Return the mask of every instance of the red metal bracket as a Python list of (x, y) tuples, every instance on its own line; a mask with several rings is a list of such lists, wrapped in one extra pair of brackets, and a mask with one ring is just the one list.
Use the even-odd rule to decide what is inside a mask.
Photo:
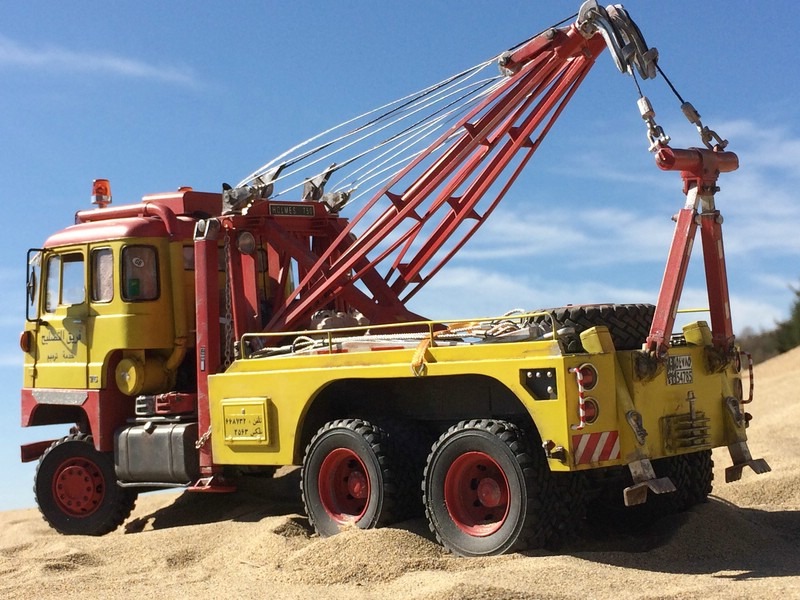
[(718, 190), (717, 183), (720, 173), (735, 171), (739, 164), (737, 155), (731, 152), (695, 148), (687, 149), (673, 149), (664, 145), (656, 152), (656, 164), (663, 170), (679, 170), (684, 183), (683, 191), (687, 196), (686, 206), (679, 212), (650, 332), (645, 345), (647, 350), (658, 356), (663, 356), (667, 349), (685, 279), (697, 226), (700, 225), (710, 312), (713, 345), (726, 353), (733, 344), (733, 334), (727, 277), (721, 227), (722, 218), (714, 203), (714, 195)]
[[(503, 60), (502, 66), (510, 75), (503, 83), (397, 175), (367, 203), (301, 278), (293, 294), (276, 307), (265, 330), (305, 327), (305, 320), (310, 313), (343, 297), (346, 290), (362, 283), (373, 293), (372, 323), (396, 321), (397, 307), (402, 306), (441, 269), (486, 220), (536, 150), (606, 45), (600, 34), (587, 39), (575, 26), (562, 30), (552, 30), (528, 42)], [(388, 199), (388, 207), (382, 212), (377, 202)], [(378, 268), (383, 266), (382, 281), (377, 281)], [(364, 231), (354, 237), (369, 222)]]

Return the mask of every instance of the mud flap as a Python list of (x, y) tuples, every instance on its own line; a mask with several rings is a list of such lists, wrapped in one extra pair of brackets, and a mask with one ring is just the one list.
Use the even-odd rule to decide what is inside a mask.
[(670, 493), (676, 491), (676, 487), (669, 477), (657, 478), (649, 459), (642, 459), (633, 462), (628, 465), (634, 481), (634, 485), (628, 487), (623, 490), (624, 502), (626, 506), (632, 506), (646, 503), (648, 490), (656, 494)]
[(733, 465), (725, 469), (725, 475), (726, 483), (737, 481), (741, 479), (742, 473), (745, 467), (750, 467), (756, 474), (763, 474), (772, 470), (764, 458), (758, 459), (753, 459), (746, 441), (741, 441), (727, 446), (733, 462)]

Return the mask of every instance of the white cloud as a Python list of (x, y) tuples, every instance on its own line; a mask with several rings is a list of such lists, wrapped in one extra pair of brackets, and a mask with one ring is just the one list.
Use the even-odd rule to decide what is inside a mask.
[(601, 209), (572, 210), (546, 207), (521, 214), (504, 208), (498, 208), (473, 242), (458, 254), (458, 260), (479, 261), (527, 257), (548, 257), (566, 262), (575, 261), (587, 266), (593, 266), (637, 262), (662, 262), (674, 228), (666, 214), (646, 216), (623, 210)]
[[(423, 316), (436, 319), (498, 316), (512, 309), (519, 308), (530, 310), (574, 304), (607, 303), (656, 303), (659, 289), (620, 284), (620, 279), (577, 280), (573, 278), (554, 279), (544, 276), (503, 272), (474, 267), (451, 267), (443, 270), (412, 302), (410, 308)], [(735, 333), (747, 326), (760, 331), (773, 329), (778, 321), (785, 318), (784, 311), (766, 298), (732, 292), (730, 297), (732, 318)], [(679, 331), (682, 324), (699, 320), (710, 321), (707, 290), (699, 285), (686, 284), (681, 297), (679, 309), (699, 311), (679, 314), (674, 330)]]
[(773, 292), (784, 293), (788, 290), (797, 288), (797, 281), (787, 282), (786, 277), (777, 275), (772, 273), (761, 272), (753, 274), (753, 281), (758, 285), (760, 289), (768, 290)]
[(531, 310), (568, 304), (599, 303), (635, 303), (653, 301), (655, 293), (651, 290), (622, 286), (615, 282), (593, 281), (578, 281), (568, 278), (558, 281), (535, 275), (526, 276), (474, 267), (450, 267), (442, 271), (412, 302), (412, 310), (430, 318), (456, 318), (500, 315), (512, 309), (519, 308)]
[(722, 124), (729, 137), (736, 140), (736, 145), (731, 144), (730, 149), (736, 151), (744, 145), (743, 149), (738, 152), (743, 166), (785, 170), (785, 175), (796, 179), (800, 175), (797, 170), (797, 165), (800, 160), (800, 140), (793, 136), (791, 131), (778, 127), (768, 127), (756, 122), (744, 120), (738, 120)]
[[(770, 330), (775, 328), (777, 322), (785, 318), (784, 311), (764, 299), (732, 292), (730, 295), (731, 315), (735, 333), (740, 333), (746, 327), (756, 330)], [(708, 302), (707, 289), (698, 287), (685, 288), (682, 295), (681, 308), (708, 308)], [(710, 324), (710, 315), (706, 312), (705, 315), (682, 316), (683, 322), (694, 320), (707, 320)]]
[(739, 155), (740, 167), (738, 171), (720, 176), (721, 191), (717, 197), (717, 207), (727, 219), (725, 243), (729, 257), (740, 256), (752, 259), (759, 258), (766, 268), (772, 268), (779, 257), (796, 257), (800, 252), (800, 203), (797, 188), (798, 171), (797, 166), (800, 161), (800, 137), (788, 129), (773, 127), (769, 128), (750, 121), (735, 121), (724, 125), (725, 130), (735, 142), (728, 147)]
[(16, 66), (20, 67), (90, 73), (109, 73), (127, 77), (156, 80), (190, 86), (197, 84), (191, 69), (165, 65), (156, 65), (137, 60), (102, 52), (95, 53), (76, 51), (53, 45), (39, 47), (27, 46), (0, 34), (0, 65)]
[(611, 153), (607, 151), (582, 151), (578, 150), (573, 159), (554, 168), (549, 172), (576, 179), (587, 179), (595, 181), (603, 181), (623, 184), (627, 187), (639, 186), (640, 189), (671, 189), (675, 187), (671, 182), (661, 175), (657, 167), (651, 162), (646, 170), (628, 168), (631, 160), (636, 160), (648, 151), (644, 142), (638, 141), (635, 146), (622, 143), (617, 146), (617, 152)]

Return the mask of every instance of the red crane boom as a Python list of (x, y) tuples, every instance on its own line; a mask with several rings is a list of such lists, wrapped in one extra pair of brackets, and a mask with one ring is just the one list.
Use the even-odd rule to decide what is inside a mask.
[[(359, 283), (368, 290), (371, 300), (357, 307), (373, 322), (409, 321), (418, 317), (404, 308), (404, 303), (437, 273), (487, 219), (538, 147), (607, 44), (620, 56), (623, 47), (641, 39), (625, 12), (615, 13), (613, 25), (606, 11), (589, 2), (589, 10), (583, 10), (578, 22), (565, 29), (550, 29), (500, 58), (500, 65), (507, 76), (497, 88), (396, 175), (361, 210), (318, 257), (313, 265), (306, 269), (294, 293), (274, 309), (266, 331), (289, 330), (305, 326), (311, 314), (341, 298), (345, 291)], [(379, 201), (388, 200), (390, 205), (356, 237), (355, 233)], [(495, 197), (479, 208), (480, 201), (491, 191)], [(645, 63), (640, 52), (632, 54)], [(380, 275), (379, 266), (387, 269)]]

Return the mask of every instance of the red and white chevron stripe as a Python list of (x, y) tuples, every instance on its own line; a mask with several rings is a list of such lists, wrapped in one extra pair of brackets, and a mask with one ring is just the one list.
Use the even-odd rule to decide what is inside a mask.
[(607, 431), (580, 435), (573, 435), (572, 440), (574, 459), (575, 465), (596, 463), (618, 459), (620, 455), (619, 431)]

